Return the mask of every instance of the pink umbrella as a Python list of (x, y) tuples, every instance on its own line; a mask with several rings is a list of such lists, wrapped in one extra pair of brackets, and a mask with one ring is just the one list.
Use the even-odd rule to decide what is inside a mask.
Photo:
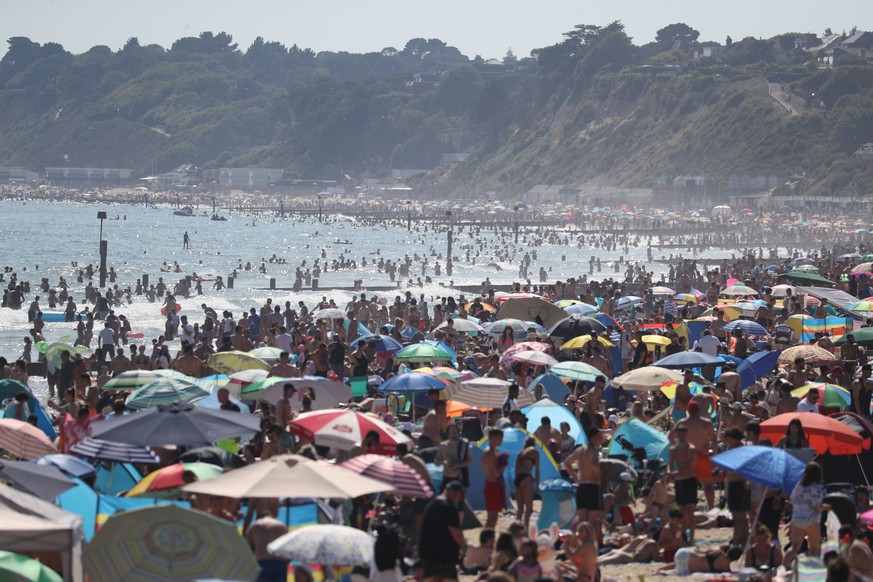
[(403, 433), (372, 415), (351, 410), (335, 409), (302, 413), (289, 423), (289, 433), (322, 446), (331, 446), (344, 450), (350, 450), (353, 446), (362, 441), (368, 431), (375, 430), (379, 435), (379, 443), (376, 448), (377, 453), (389, 455), (395, 454), (397, 444), (402, 443), (410, 444), (412, 440)]
[(502, 366), (510, 366), (515, 360), (511, 357), (516, 353), (524, 351), (530, 351), (547, 352), (552, 348), (549, 344), (542, 342), (531, 342), (523, 342), (515, 344), (507, 349), (501, 356), (499, 364)]
[(407, 497), (428, 498), (433, 495), (433, 490), (415, 470), (398, 459), (381, 455), (371, 454), (364, 454), (350, 459), (338, 466), (360, 475), (368, 477), (394, 486), (394, 492)]
[(59, 451), (42, 430), (28, 423), (11, 418), (1, 418), (0, 423), (0, 447), (20, 458), (27, 460), (35, 459), (50, 454), (55, 454)]

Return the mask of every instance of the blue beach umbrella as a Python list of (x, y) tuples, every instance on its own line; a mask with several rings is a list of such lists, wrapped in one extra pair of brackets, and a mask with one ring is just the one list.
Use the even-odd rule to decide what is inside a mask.
[(782, 351), (779, 350), (756, 352), (750, 356), (738, 366), (736, 371), (741, 375), (743, 388), (747, 388), (763, 377), (775, 368), (778, 362), (778, 358)]
[(81, 478), (85, 478), (96, 475), (95, 467), (80, 458), (65, 454), (50, 454), (31, 461), (36, 464), (53, 466), (70, 476)]
[(750, 481), (760, 484), (772, 489), (780, 489), (789, 494), (800, 480), (805, 467), (804, 463), (785, 451), (771, 447), (755, 446), (743, 446), (712, 456), (712, 463), (720, 468), (738, 473)]
[(434, 389), (441, 390), (445, 388), (445, 383), (434, 376), (418, 372), (410, 372), (401, 374), (392, 377), (379, 386), (379, 392), (425, 392)]
[(391, 336), (376, 334), (373, 335), (363, 336), (357, 338), (350, 344), (350, 348), (355, 349), (361, 343), (372, 344), (375, 350), (380, 353), (400, 351), (403, 347), (403, 345)]
[(707, 366), (721, 366), (725, 362), (716, 356), (711, 356), (702, 352), (684, 351), (660, 359), (656, 364), (660, 367), (670, 369), (697, 368)]
[(764, 327), (757, 323), (749, 320), (743, 320), (737, 319), (724, 326), (724, 331), (729, 333), (737, 329), (739, 329), (745, 333), (750, 335), (761, 336), (769, 335), (767, 331)]
[(597, 308), (593, 306), (584, 303), (580, 303), (567, 306), (562, 309), (569, 314), (585, 315), (589, 315), (597, 312)]

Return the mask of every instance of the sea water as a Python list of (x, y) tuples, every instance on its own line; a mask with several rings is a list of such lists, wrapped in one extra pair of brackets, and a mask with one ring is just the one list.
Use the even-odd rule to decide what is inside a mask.
[[(108, 243), (107, 269), (112, 266), (118, 274), (117, 286), (134, 289), (137, 279), (148, 273), (150, 285), (162, 277), (170, 289), (185, 275), (195, 272), (201, 277), (228, 276), (241, 263), (251, 262), (252, 270), (239, 270), (232, 290), (214, 291), (210, 280), (202, 282), (204, 295), (177, 299), (193, 323), (202, 321), (201, 304), (205, 303), (220, 313), (227, 308), (236, 317), (253, 306), (259, 308), (269, 296), (277, 304), (305, 302), (309, 308), (326, 296), (343, 309), (356, 292), (334, 289), (353, 286), (355, 280), (363, 280), (363, 289), (395, 285), (376, 267), (379, 257), (398, 262), (406, 255), (427, 256), (432, 283), (408, 288), (417, 298), (422, 292), (429, 303), (446, 294), (458, 295), (449, 285), (480, 285), (488, 276), (493, 284), (507, 284), (518, 281), (518, 262), (525, 252), (535, 250), (538, 258), (531, 263), (531, 279), (536, 281), (540, 266), (548, 271), (548, 282), (586, 275), (591, 255), (602, 260), (602, 272), (594, 272), (594, 278), (623, 277), (626, 264), (615, 274), (611, 263), (619, 258), (641, 262), (658, 277), (667, 267), (658, 263), (646, 263), (646, 246), (609, 251), (599, 248), (543, 244), (528, 246), (523, 243), (525, 231), (517, 244), (511, 235), (483, 229), (475, 235), (469, 227), (455, 226), (453, 253), (457, 258), (451, 278), (445, 274), (446, 231), (425, 223), (415, 224), (410, 232), (402, 220), (388, 224), (364, 224), (348, 216), (336, 215), (319, 222), (317, 217), (227, 214), (228, 221), (211, 221), (207, 216), (174, 217), (172, 207), (0, 200), (3, 227), (0, 233), (0, 265), (12, 267), (20, 279), (30, 281), (31, 289), (21, 310), (0, 309), (0, 354), (12, 361), (21, 355), (24, 336), (28, 335), (27, 306), (38, 295), (42, 311), (49, 311), (46, 294), (37, 287), (44, 276), (54, 289), (62, 275), (70, 286), (69, 291), (81, 310), (87, 281), (77, 283), (78, 272), (90, 263), (95, 266), (94, 285), (98, 285), (100, 222), (96, 213), (105, 210), (109, 219), (102, 221), (102, 236)], [(133, 296), (133, 303), (115, 310), (128, 318), (134, 331), (144, 332), (146, 342), (163, 332), (164, 320), (160, 314), (161, 302), (151, 303), (143, 296)], [(269, 289), (269, 280), (274, 277), (278, 287), (292, 287), (296, 268), (305, 260), (310, 270), (317, 258), (322, 266), (318, 289), (296, 293)], [(75, 324), (47, 322), (43, 331), (48, 342), (69, 334), (75, 339)], [(324, 271), (324, 265), (343, 255), (358, 262), (357, 270)], [(472, 255), (482, 241), (486, 246), (474, 264), (465, 262), (466, 245), (473, 245)], [(397, 290), (369, 292), (390, 300), (408, 290), (405, 283)], [(499, 262), (494, 257), (496, 249), (508, 249), (515, 260)], [(288, 264), (266, 263), (266, 273), (260, 273), (257, 267), (274, 255)], [(182, 273), (160, 272), (163, 265), (180, 265)], [(409, 277), (425, 279), (418, 264), (413, 264)], [(730, 257), (730, 249), (706, 254), (714, 258)], [(35, 378), (34, 390), (44, 395), (45, 383)], [(440, 253), (441, 277), (434, 276), (433, 267)], [(190, 249), (183, 249), (183, 235), (187, 231), (191, 240)], [(100, 322), (94, 329), (94, 348)], [(352, 241), (349, 246), (335, 241)]]

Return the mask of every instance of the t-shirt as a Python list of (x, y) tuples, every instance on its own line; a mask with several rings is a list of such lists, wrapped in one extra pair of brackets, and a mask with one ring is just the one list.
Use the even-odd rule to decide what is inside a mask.
[(104, 327), (99, 333), (100, 345), (110, 345), (114, 344), (114, 331), (112, 328)]
[(421, 531), (419, 543), (419, 555), (421, 559), (431, 562), (454, 564), (459, 560), (459, 547), (452, 537), (449, 528), (460, 528), (459, 512), (457, 508), (444, 499), (434, 498), (428, 504), (425, 509), (421, 526)]
[(819, 408), (817, 404), (811, 402), (806, 398), (804, 398), (798, 402), (797, 408), (797, 412), (819, 413)]
[(700, 338), (697, 343), (703, 353), (712, 356), (717, 356), (718, 348), (720, 345), (720, 341), (712, 335), (707, 335)]
[(821, 511), (816, 511), (815, 507), (821, 505), (824, 497), (824, 486), (820, 483), (813, 483), (808, 486), (804, 486), (798, 483), (790, 495), (790, 500), (792, 504), (792, 519), (796, 521), (811, 522), (818, 522)]

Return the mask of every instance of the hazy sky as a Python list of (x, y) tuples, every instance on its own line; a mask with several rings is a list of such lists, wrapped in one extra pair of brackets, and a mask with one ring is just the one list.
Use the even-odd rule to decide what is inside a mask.
[(411, 37), (439, 38), (468, 56), (501, 57), (510, 46), (517, 56), (527, 56), (531, 50), (560, 42), (562, 33), (580, 23), (602, 25), (620, 19), (637, 46), (653, 40), (657, 30), (670, 23), (685, 22), (701, 32), (700, 40), (723, 41), (728, 34), (736, 41), (746, 36), (769, 37), (782, 32), (822, 32), (827, 26), (837, 31), (854, 27), (873, 30), (873, 4), (868, 0), (841, 0), (833, 3), (819, 0), (723, 0), (717, 3), (700, 0), (542, 0), (538, 1), (496, 0), (147, 0), (1, 0), (0, 55), (6, 51), (5, 39), (21, 35), (37, 42), (57, 42), (73, 53), (81, 53), (95, 45), (106, 45), (117, 51), (131, 35), (139, 38), (141, 44), (159, 44), (167, 48), (179, 37), (198, 35), (201, 31), (229, 32), (243, 50), (257, 37), (320, 51), (374, 52), (391, 45), (400, 50)]

